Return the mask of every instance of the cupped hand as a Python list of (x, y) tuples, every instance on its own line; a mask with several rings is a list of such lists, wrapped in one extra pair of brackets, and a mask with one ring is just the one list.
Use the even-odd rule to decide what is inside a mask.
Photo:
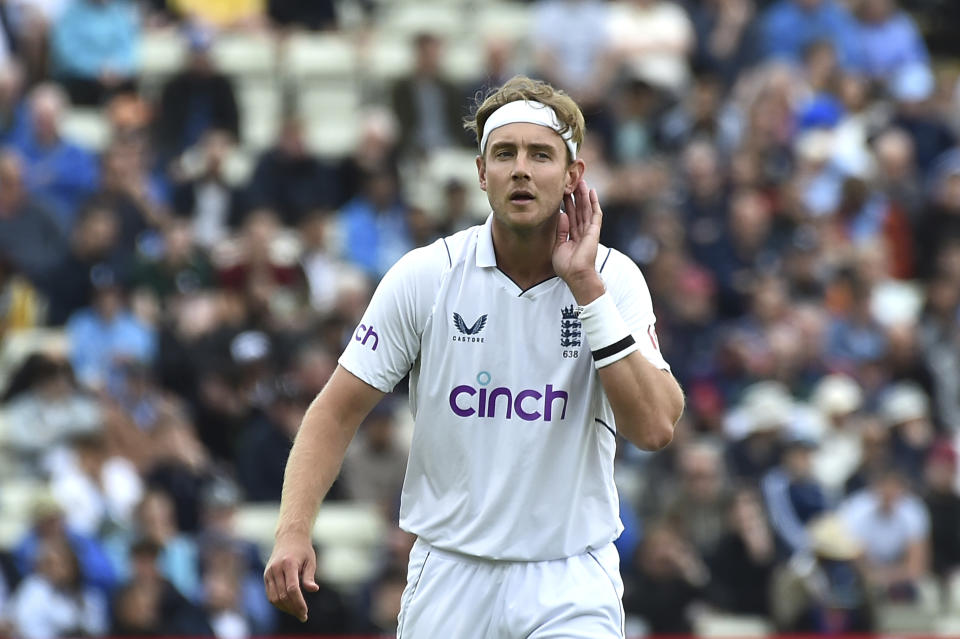
[(595, 268), (603, 215), (595, 189), (589, 189), (585, 181), (581, 179), (572, 193), (563, 197), (564, 210), (560, 214), (552, 257), (553, 271), (569, 285), (575, 296), (580, 289), (594, 288), (601, 282)]

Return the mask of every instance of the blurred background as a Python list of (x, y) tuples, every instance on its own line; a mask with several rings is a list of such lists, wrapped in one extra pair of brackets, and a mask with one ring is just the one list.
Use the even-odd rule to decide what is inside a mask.
[(460, 125), (477, 96), (521, 71), (567, 90), (584, 108), (589, 131), (581, 153), (605, 211), (603, 240), (640, 264), (652, 292), (662, 350), (687, 393), (688, 406), (671, 447), (652, 455), (621, 445), (616, 470), (626, 531), (619, 541), (629, 635), (759, 636), (791, 632), (960, 634), (960, 503), (957, 460), (960, 402), (960, 4), (952, 0), (544, 0), (533, 2), (339, 0), (0, 0), (0, 637), (211, 635), (227, 639), (274, 634), (390, 635), (395, 628), (411, 537), (395, 526), (411, 425), (403, 384), (363, 424), (315, 527), (321, 581), (306, 626), (274, 613), (262, 592), (262, 565), (270, 550), (286, 456), (306, 405), (325, 383), (381, 275), (405, 251), (482, 221), (489, 210), (475, 179), (475, 143)]

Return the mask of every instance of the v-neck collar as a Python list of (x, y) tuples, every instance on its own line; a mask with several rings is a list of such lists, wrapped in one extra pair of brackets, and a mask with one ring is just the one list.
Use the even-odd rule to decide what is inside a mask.
[(522, 288), (497, 265), (492, 233), (493, 212), (487, 218), (483, 226), (479, 228), (476, 253), (476, 266), (484, 268), (492, 268), (506, 287), (519, 297), (535, 292), (540, 293), (547, 286), (560, 278), (555, 275), (545, 279), (525, 289)]

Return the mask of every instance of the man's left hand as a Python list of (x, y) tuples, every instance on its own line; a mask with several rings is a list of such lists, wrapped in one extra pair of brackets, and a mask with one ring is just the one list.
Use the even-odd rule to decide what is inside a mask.
[(568, 284), (578, 304), (585, 305), (591, 302), (604, 293), (604, 285), (595, 267), (603, 214), (599, 204), (597, 193), (594, 189), (590, 189), (582, 178), (571, 194), (563, 196), (564, 209), (560, 214), (557, 230), (556, 242), (553, 250), (552, 261), (555, 273)]

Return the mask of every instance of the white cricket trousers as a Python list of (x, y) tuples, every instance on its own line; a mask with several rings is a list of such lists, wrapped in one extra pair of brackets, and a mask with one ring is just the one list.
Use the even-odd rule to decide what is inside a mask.
[(411, 550), (407, 579), (398, 620), (398, 639), (624, 639), (623, 586), (619, 571), (619, 556), (613, 544), (575, 556), (558, 560), (523, 562), (489, 560), (438, 549), (419, 539)]

